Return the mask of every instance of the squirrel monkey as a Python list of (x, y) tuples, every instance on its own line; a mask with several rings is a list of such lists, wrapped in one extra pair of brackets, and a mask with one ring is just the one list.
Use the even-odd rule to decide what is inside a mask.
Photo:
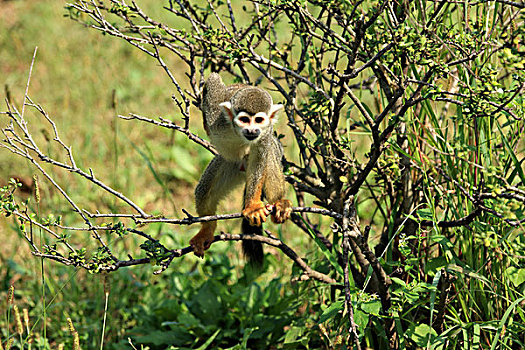
[[(262, 234), (262, 224), (273, 209), (272, 222), (281, 223), (288, 219), (291, 213), (291, 202), (283, 198), (285, 191), (285, 183), (281, 161), (283, 156), (282, 146), (273, 134), (273, 124), (277, 121), (276, 114), (283, 106), (279, 104), (275, 105), (269, 93), (260, 88), (242, 84), (236, 84), (226, 87), (217, 73), (211, 73), (204, 85), (201, 107), (204, 129), (219, 153), (206, 168), (195, 190), (196, 209), (199, 216), (214, 215), (220, 200), (236, 187), (245, 182), (242, 230), (242, 234)], [(202, 257), (214, 239), (214, 233), (217, 224), (213, 222), (203, 222), (200, 231), (189, 241), (196, 255)], [(263, 257), (262, 243), (256, 241), (243, 240), (243, 251), (250, 261), (258, 265), (262, 265)], [(264, 205), (263, 198), (273, 205)]]

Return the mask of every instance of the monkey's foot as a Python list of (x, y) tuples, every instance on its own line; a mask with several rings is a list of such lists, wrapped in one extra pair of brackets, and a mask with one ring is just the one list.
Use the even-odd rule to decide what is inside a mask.
[(195, 255), (202, 258), (204, 257), (204, 251), (209, 248), (214, 239), (214, 234), (216, 223), (214, 222), (204, 222), (199, 232), (190, 240), (190, 244), (193, 249)]
[(276, 201), (274, 204), (274, 211), (272, 214), (272, 221), (275, 223), (282, 223), (286, 221), (290, 216), (292, 212), (292, 205), (291, 201), (284, 199), (283, 199)]
[(248, 220), (251, 226), (261, 226), (262, 223), (266, 221), (266, 217), (270, 214), (269, 208), (261, 201), (254, 201), (246, 205), (245, 209), (242, 211), (242, 215)]

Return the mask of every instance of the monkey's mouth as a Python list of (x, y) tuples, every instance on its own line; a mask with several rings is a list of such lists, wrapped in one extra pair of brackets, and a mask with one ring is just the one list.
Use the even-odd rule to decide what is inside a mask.
[(258, 138), (259, 135), (249, 134), (248, 135), (244, 135), (244, 136), (248, 141), (252, 141)]
[(243, 129), (243, 136), (249, 141), (253, 141), (259, 137), (261, 133), (260, 134), (260, 130), (249, 130), (245, 129), (244, 131)]

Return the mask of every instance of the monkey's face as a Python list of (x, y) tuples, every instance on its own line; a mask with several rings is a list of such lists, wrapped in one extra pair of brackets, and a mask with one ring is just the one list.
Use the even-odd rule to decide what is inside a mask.
[(257, 142), (262, 136), (269, 132), (272, 133), (272, 125), (277, 121), (277, 113), (283, 106), (279, 104), (275, 105), (270, 103), (268, 111), (249, 111), (242, 109), (239, 110), (232, 107), (232, 102), (224, 102), (219, 104), (223, 111), (230, 119), (234, 128), (242, 139), (248, 143)]
[(254, 116), (242, 111), (237, 113), (233, 119), (234, 125), (241, 136), (249, 142), (255, 142), (271, 125), (271, 119), (266, 112), (258, 112)]

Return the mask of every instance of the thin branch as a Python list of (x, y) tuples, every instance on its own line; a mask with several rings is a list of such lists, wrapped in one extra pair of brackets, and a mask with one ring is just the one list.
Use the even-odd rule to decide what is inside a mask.
[(483, 211), (479, 206), (474, 211), (467, 215), (461, 218), (456, 220), (444, 221), (440, 221), (436, 222), (431, 220), (422, 220), (420, 223), (421, 226), (426, 227), (433, 226), (437, 226), (442, 228), (446, 228), (464, 226), (468, 225), (474, 221)]
[(132, 113), (131, 113), (129, 117), (120, 115), (118, 117), (125, 120), (134, 120), (134, 119), (149, 123), (170, 129), (173, 129), (186, 135), (188, 139), (200, 145), (212, 153), (212, 154), (217, 155), (217, 152), (211, 143), (201, 138), (187, 129), (180, 126), (168, 120), (163, 118), (159, 118), (160, 121), (145, 117)]
[[(297, 264), (304, 272), (309, 277), (315, 279), (324, 283), (336, 285), (336, 280), (320, 272), (313, 270), (303, 259), (298, 256), (296, 252), (279, 239), (275, 238), (258, 235), (245, 235), (221, 233), (220, 235), (216, 235), (213, 242), (211, 244), (223, 241), (232, 241), (253, 240), (276, 247)], [(66, 265), (74, 265), (89, 270), (96, 270), (100, 272), (105, 271), (114, 271), (120, 268), (139, 265), (150, 264), (152, 259), (147, 258), (123, 260), (119, 260), (112, 264), (95, 266), (90, 263), (79, 263), (74, 260), (59, 255), (47, 254), (39, 252), (33, 252), (33, 255), (57, 261)], [(160, 262), (161, 270), (156, 271), (155, 275), (165, 270), (174, 259), (193, 252), (193, 248), (189, 246), (181, 249), (171, 250), (169, 255), (164, 262)]]
[(34, 50), (34, 51), (30, 67), (24, 96), (24, 100), (22, 106), (22, 110), (21, 115), (23, 119), (25, 108), (25, 104), (28, 97), (28, 94), (32, 72), (36, 56), (38, 48), (38, 46), (36, 46)]
[(350, 334), (358, 350), (361, 349), (359, 340), (359, 336), (354, 318), (354, 314), (351, 297), (349, 278), (349, 263), (350, 241), (349, 219), (350, 215), (350, 207), (354, 204), (352, 204), (354, 197), (350, 196), (345, 202), (342, 223), (343, 239), (342, 243), (343, 257), (344, 289), (345, 289), (345, 303), (348, 313), (350, 328)]
[[(91, 213), (84, 211), (89, 218), (103, 218), (107, 217), (118, 218), (127, 218), (133, 220), (139, 224), (164, 223), (178, 225), (191, 225), (195, 223), (207, 222), (223, 220), (228, 220), (242, 218), (242, 214), (238, 213), (215, 215), (197, 217), (189, 215), (186, 211), (184, 211), (188, 216), (183, 219), (175, 219), (159, 217), (154, 217), (144, 218), (140, 216), (132, 214), (102, 213)], [(292, 212), (312, 213), (331, 217), (337, 219), (341, 219), (343, 215), (323, 208), (307, 207), (292, 207)], [(273, 210), (272, 206), (271, 210)]]
[[(22, 131), (24, 138), (19, 136), (13, 128), (8, 129), (15, 138), (9, 137), (4, 141), (18, 151), (15, 153), (27, 159), (41, 169), (37, 160), (30, 154), (29, 150), (35, 152), (39, 159), (42, 161), (64, 169), (70, 172), (75, 173), (85, 178), (126, 203), (144, 217), (150, 216), (144, 212), (141, 208), (128, 198), (96, 178), (91, 169), (87, 173), (76, 166), (70, 147), (66, 147), (64, 143), (59, 138), (56, 127), (54, 123), (43, 109), (39, 106), (32, 104), (44, 117), (52, 126), (55, 133), (55, 141), (65, 148), (72, 165), (55, 160), (42, 152), (36, 143), (33, 139), (26, 122), (22, 115), (15, 110), (8, 113), (8, 115)], [(83, 218), (87, 222), (87, 218), (83, 216), (82, 211), (76, 207), (75, 209)], [(22, 145), (24, 149), (20, 148), (16, 144)], [(21, 141), (24, 139), (28, 142)], [(48, 174), (46, 177), (51, 178)], [(61, 193), (66, 194), (62, 190)], [(41, 171), (45, 173), (42, 168)], [(4, 130), (4, 135), (6, 135)]]
[(241, 240), (253, 240), (273, 246), (279, 249), (286, 255), (296, 263), (308, 276), (319, 281), (330, 284), (337, 284), (336, 280), (324, 274), (314, 270), (309, 267), (303, 259), (298, 256), (296, 252), (279, 239), (267, 237), (259, 235), (237, 235), (231, 234), (221, 233), (221, 235), (215, 237), (214, 242), (220, 241)]

